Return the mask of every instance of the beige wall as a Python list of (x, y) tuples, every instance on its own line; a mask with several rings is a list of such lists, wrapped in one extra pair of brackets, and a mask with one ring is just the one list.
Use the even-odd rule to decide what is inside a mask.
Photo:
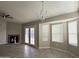
[(18, 34), (20, 36), (20, 40), (19, 43), (21, 43), (22, 39), (21, 35), (22, 36), (21, 32), (22, 26), (22, 25), (17, 23), (7, 22), (7, 36), (13, 34)]
[(5, 20), (1, 18), (0, 19), (0, 44), (6, 44), (7, 43), (6, 36), (6, 24), (7, 24)]

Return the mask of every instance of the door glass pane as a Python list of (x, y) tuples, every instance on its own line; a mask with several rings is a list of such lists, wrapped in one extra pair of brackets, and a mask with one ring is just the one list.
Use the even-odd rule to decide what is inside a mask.
[(55, 42), (60, 42), (58, 43), (64, 42), (63, 37), (63, 24), (54, 24), (56, 25), (52, 25), (52, 41)]
[(77, 21), (71, 21), (73, 22), (69, 22), (68, 25), (68, 30), (69, 40), (69, 44), (75, 46), (79, 45), (78, 44), (77, 39)]
[(29, 43), (29, 28), (26, 28), (25, 31), (25, 43)]
[(35, 29), (34, 28), (30, 28), (30, 44), (34, 45), (35, 43)]

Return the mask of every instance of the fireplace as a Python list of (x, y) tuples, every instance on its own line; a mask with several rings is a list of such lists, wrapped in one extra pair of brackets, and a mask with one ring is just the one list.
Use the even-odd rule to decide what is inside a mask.
[(8, 43), (15, 43), (13, 44), (19, 43), (19, 35), (8, 35)]

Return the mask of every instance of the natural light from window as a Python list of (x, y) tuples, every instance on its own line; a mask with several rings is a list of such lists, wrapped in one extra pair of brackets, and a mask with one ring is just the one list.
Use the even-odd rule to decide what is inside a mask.
[(73, 22), (69, 22), (68, 25), (68, 30), (69, 40), (69, 44), (74, 46), (78, 46), (77, 35), (77, 21), (71, 21)]
[(29, 28), (25, 28), (25, 43), (29, 43)]
[(35, 43), (35, 28), (30, 28), (30, 43), (34, 45)]
[(42, 40), (44, 41), (48, 41), (49, 37), (49, 25), (45, 24), (47, 25), (42, 25)]
[(57, 42), (61, 43), (64, 42), (63, 37), (63, 24), (56, 24), (52, 25), (52, 42)]

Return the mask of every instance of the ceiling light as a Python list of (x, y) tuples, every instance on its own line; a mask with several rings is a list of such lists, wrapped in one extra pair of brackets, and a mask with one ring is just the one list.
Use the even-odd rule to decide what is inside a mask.
[(47, 12), (46, 8), (46, 4), (45, 1), (42, 1), (42, 6), (41, 4), (42, 10), (41, 8), (40, 14), (42, 22), (44, 22), (46, 19)]

